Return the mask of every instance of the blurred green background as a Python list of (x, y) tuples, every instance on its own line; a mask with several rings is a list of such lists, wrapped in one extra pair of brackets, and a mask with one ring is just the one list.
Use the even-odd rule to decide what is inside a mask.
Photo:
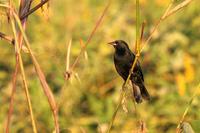
[[(108, 0), (79, 0), (78, 2), (73, 0), (50, 1), (50, 6), (48, 10), (44, 7), (44, 11), (39, 10), (28, 18), (27, 27), (27, 35), (30, 41), (32, 50), (37, 58), (59, 105), (59, 121), (62, 132), (82, 133), (105, 132), (117, 104), (123, 80), (118, 75), (115, 70), (113, 62), (113, 55), (114, 49), (106, 43), (116, 39), (121, 39), (126, 41), (132, 49), (134, 49), (135, 35), (135, 0), (113, 0), (102, 22), (87, 48), (88, 60), (83, 55), (74, 72), (78, 74), (79, 80), (73, 76), (69, 81), (65, 81), (64, 76), (66, 64), (66, 45), (72, 39), (72, 44), (70, 60), (70, 65), (72, 64), (79, 53), (81, 48), (80, 39), (85, 43), (102, 12), (107, 4)], [(136, 106), (138, 118), (136, 117), (134, 105), (131, 99), (127, 99), (126, 106), (129, 113), (125, 113), (121, 107), (113, 126), (113, 133), (129, 133), (139, 131), (138, 121), (143, 120), (149, 133), (161, 132), (170, 133), (175, 132), (177, 124), (180, 120), (185, 109), (196, 88), (200, 78), (200, 70), (199, 66), (200, 62), (200, 14), (199, 1), (195, 0), (188, 6), (163, 22), (154, 35), (150, 43), (146, 46), (141, 55), (140, 60), (145, 78), (145, 84), (152, 98), (151, 102), (146, 102)], [(36, 120), (38, 131), (42, 133), (48, 132), (52, 132), (54, 128), (53, 119), (49, 106), (33, 67), (29, 54), (23, 53), (23, 57), (26, 75), (28, 82), (34, 113)], [(12, 85), (11, 80), (15, 65), (15, 60), (14, 47), (3, 40), (0, 40), (0, 132), (3, 132), (7, 116)], [(18, 74), (17, 87), (15, 98), (11, 129), (11, 133), (32, 132), (32, 128), (23, 86), (21, 76)], [(145, 20), (147, 24), (145, 28), (145, 38), (147, 38), (154, 25), (162, 14), (171, 0), (141, 0), (141, 21)], [(185, 120), (190, 123), (196, 132), (200, 132), (200, 98), (196, 96)], [(11, 27), (5, 15), (5, 11), (1, 8), (0, 13), (0, 31), (7, 34), (12, 35)], [(33, 5), (39, 2), (39, 0), (34, 0)], [(178, 0), (176, 4), (182, 2), (182, 0)], [(18, 6), (18, 1), (15, 5)]]

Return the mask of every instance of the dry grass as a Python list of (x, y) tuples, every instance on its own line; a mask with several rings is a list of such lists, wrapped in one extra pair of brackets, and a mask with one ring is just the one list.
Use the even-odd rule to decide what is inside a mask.
[[(33, 54), (32, 50), (31, 50), (29, 41), (28, 40), (24, 31), (26, 27), (26, 23), (28, 15), (29, 15), (38, 9), (44, 4), (48, 1), (44, 1), (41, 5), (41, 3), (38, 5), (32, 10), (31, 11), (30, 8), (32, 1), (27, 0), (29, 1), (20, 0), (19, 17), (15, 12), (15, 10), (11, 3), (10, 4), (9, 12), (11, 12), (10, 17), (12, 17), (11, 21), (12, 27), (16, 42), (15, 44), (16, 54), (16, 63), (15, 70), (13, 78), (12, 90), (10, 104), (8, 116), (6, 127), (6, 132), (8, 133), (9, 131), (9, 127), (13, 109), (14, 97), (14, 96), (16, 89), (16, 81), (19, 65), (20, 67), (23, 81), (25, 88), (26, 95), (28, 103), (29, 110), (30, 112), (33, 129), (33, 132), (35, 133), (38, 131), (37, 130), (35, 122), (35, 118), (34, 118), (31, 104), (31, 100), (29, 95), (27, 82), (25, 76), (22, 58), (20, 53), (23, 43), (22, 45), (23, 39), (24, 39), (26, 46), (27, 47), (31, 57), (36, 70), (36, 72), (39, 78), (43, 89), (48, 99), (49, 103), (51, 107), (54, 118), (55, 124), (55, 131), (58, 133), (59, 131), (58, 116), (57, 112), (58, 112), (54, 98), (54, 97), (48, 84), (46, 81), (44, 74), (42, 71), (38, 62)], [(19, 30), (17, 34), (16, 32), (15, 29), (15, 22), (18, 24), (20, 31)], [(6, 36), (3, 38), (8, 40), (8, 37)]]
[[(0, 7), (4, 7), (7, 8), (7, 13), (8, 17), (11, 22), (12, 29), (14, 37), (5, 34), (0, 32), (0, 37), (5, 40), (10, 44), (15, 45), (15, 56), (16, 60), (15, 69), (12, 79), (12, 90), (6, 126), (6, 133), (9, 133), (9, 131), (13, 109), (15, 92), (16, 92), (16, 86), (17, 76), (20, 68), (20, 73), (22, 77), (25, 90), (26, 97), (29, 109), (30, 116), (32, 124), (33, 133), (37, 133), (36, 121), (34, 117), (31, 103), (31, 99), (29, 95), (28, 85), (24, 70), (23, 60), (22, 58), (21, 51), (28, 51), (33, 63), (37, 75), (39, 79), (43, 90), (48, 100), (53, 115), (55, 128), (55, 132), (58, 133), (60, 132), (59, 123), (58, 108), (57, 103), (51, 90), (48, 83), (47, 83), (45, 75), (40, 66), (30, 46), (30, 44), (25, 32), (26, 32), (27, 20), (28, 16), (30, 15), (40, 8), (50, 0), (43, 0), (37, 5), (30, 10), (32, 0), (20, 0), (20, 4), (19, 15), (15, 12), (17, 8), (13, 6), (11, 1), (9, 1), (9, 5), (1, 4), (0, 3)], [(112, 116), (107, 132), (109, 133), (111, 130), (118, 111), (122, 103), (122, 101), (126, 95), (125, 90), (126, 92), (126, 87), (129, 81), (130, 76), (143, 49), (149, 43), (160, 24), (170, 16), (176, 13), (192, 2), (192, 0), (186, 0), (179, 4), (173, 7), (173, 2), (175, 1), (170, 2), (168, 6), (163, 14), (155, 25), (153, 29), (150, 34), (144, 42), (142, 42), (144, 33), (145, 23), (144, 22), (140, 28), (140, 23), (139, 4), (139, 0), (136, 0), (136, 14), (137, 18), (136, 25), (136, 41), (135, 45), (136, 53), (136, 57), (133, 63), (128, 77), (121, 89), (119, 100), (116, 108)], [(70, 54), (72, 42), (71, 39), (67, 46), (66, 67), (66, 72), (65, 76), (66, 82), (70, 78), (72, 73), (78, 80), (79, 78), (78, 74), (74, 72), (74, 70), (80, 61), (80, 60), (83, 55), (87, 61), (88, 58), (86, 49), (96, 32), (103, 20), (111, 4), (111, 0), (109, 0), (102, 13), (100, 17), (96, 23), (86, 42), (84, 44), (81, 38), (80, 41), (81, 48), (80, 52), (73, 63), (70, 68)], [(196, 91), (191, 99), (188, 106), (185, 111), (177, 127), (177, 132), (180, 127), (180, 125), (183, 121), (188, 111), (191, 106), (192, 102), (196, 95)], [(142, 120), (137, 120), (140, 121), (139, 132), (146, 133), (147, 131), (145, 124)], [(110, 83), (106, 84), (106, 86), (112, 86), (115, 80)], [(16, 29), (15, 23), (18, 24)], [(16, 32), (17, 27), (20, 29)], [(22, 44), (24, 40), (25, 44)], [(63, 87), (61, 91), (65, 88)], [(137, 119), (142, 119), (141, 117)], [(64, 87), (66, 83), (65, 81)]]

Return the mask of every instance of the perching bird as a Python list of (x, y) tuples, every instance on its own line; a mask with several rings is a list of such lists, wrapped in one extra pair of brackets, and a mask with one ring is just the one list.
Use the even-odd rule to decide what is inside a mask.
[[(126, 81), (127, 78), (129, 74), (129, 72), (131, 68), (134, 61), (135, 57), (134, 53), (129, 49), (128, 45), (125, 41), (121, 40), (117, 40), (115, 41), (107, 43), (110, 44), (114, 46), (115, 50), (114, 57), (114, 61), (115, 67), (119, 75)], [(134, 100), (135, 98), (136, 103), (140, 103), (142, 102), (142, 98), (146, 100), (150, 100), (150, 96), (146, 88), (145, 87), (144, 83), (144, 79), (141, 67), (139, 61), (137, 61), (136, 65), (130, 77), (131, 83), (132, 81)]]

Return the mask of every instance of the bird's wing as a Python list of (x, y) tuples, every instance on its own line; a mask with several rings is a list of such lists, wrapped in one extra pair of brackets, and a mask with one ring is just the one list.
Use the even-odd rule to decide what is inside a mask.
[(142, 69), (141, 69), (139, 61), (138, 60), (137, 65), (138, 70), (137, 71), (139, 75), (140, 75), (142, 80), (144, 81), (143, 72), (142, 74)]
[[(142, 69), (141, 69), (139, 61), (137, 61), (137, 63), (134, 69), (134, 72), (138, 73), (136, 74), (139, 75), (142, 80), (144, 81), (143, 72), (142, 74)], [(131, 57), (131, 61), (130, 59), (129, 64), (130, 68), (131, 68), (135, 58), (135, 56), (132, 52)]]

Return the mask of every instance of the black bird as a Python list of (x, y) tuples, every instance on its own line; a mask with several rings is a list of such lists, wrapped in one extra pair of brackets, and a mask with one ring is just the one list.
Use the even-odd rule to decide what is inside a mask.
[[(110, 44), (114, 46), (115, 50), (114, 57), (114, 61), (115, 67), (118, 73), (124, 80), (125, 82), (128, 77), (129, 73), (129, 72), (131, 68), (134, 61), (135, 57), (134, 53), (129, 49), (128, 45), (125, 41), (121, 40), (117, 40), (115, 41), (107, 43)], [(142, 102), (142, 98), (146, 100), (150, 100), (150, 96), (146, 88), (145, 87), (144, 83), (144, 79), (141, 67), (139, 61), (137, 61), (136, 65), (132, 73), (130, 78), (131, 82), (132, 82), (134, 99), (135, 99), (136, 103), (140, 103)]]

